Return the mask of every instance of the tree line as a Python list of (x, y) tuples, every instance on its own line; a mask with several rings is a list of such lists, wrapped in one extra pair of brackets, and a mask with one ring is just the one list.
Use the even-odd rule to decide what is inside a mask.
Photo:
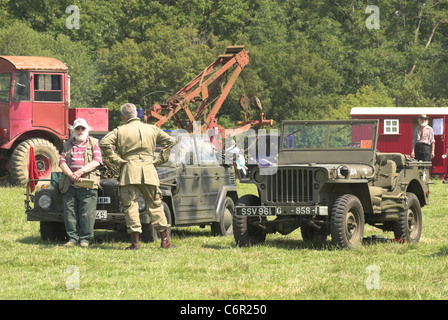
[[(391, 0), (276, 0), (162, 0), (158, 1), (138, 0), (1, 0), (0, 5), (0, 55), (27, 55), (56, 57), (70, 66), (72, 107), (106, 107), (113, 111), (125, 102), (132, 102), (143, 108), (148, 108), (175, 93), (211, 63), (230, 45), (245, 45), (251, 59), (220, 111), (219, 122), (227, 128), (242, 118), (238, 100), (241, 93), (259, 97), (267, 118), (273, 120), (348, 118), (352, 107), (365, 106), (442, 107), (448, 104), (448, 0)], [(113, 118), (110, 125), (116, 125), (118, 120)]]

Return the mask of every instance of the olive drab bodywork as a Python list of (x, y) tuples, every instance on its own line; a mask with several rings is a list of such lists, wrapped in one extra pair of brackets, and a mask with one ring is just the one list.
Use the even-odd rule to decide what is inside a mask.
[(258, 187), (259, 196), (245, 195), (238, 200), (234, 216), (234, 235), (237, 245), (244, 246), (265, 241), (266, 233), (275, 233), (288, 234), (300, 227), (303, 240), (313, 242), (325, 242), (329, 234), (334, 245), (350, 248), (362, 243), (365, 223), (386, 231), (393, 231), (395, 238), (408, 242), (417, 242), (420, 238), (422, 226), (422, 218), (421, 207), (428, 205), (429, 189), (429, 169), (431, 162), (419, 162), (398, 153), (379, 153), (376, 149), (378, 129), (378, 120), (349, 120), (345, 121), (283, 121), (278, 157), (278, 165), (267, 170), (261, 167), (251, 172), (251, 180)]
[[(197, 225), (203, 226), (210, 225), (212, 234), (225, 236), (233, 234), (232, 217), (234, 205), (238, 198), (234, 170), (232, 165), (223, 164), (216, 156), (210, 143), (194, 137), (188, 138), (183, 138), (173, 149), (170, 155), (170, 160), (157, 168), (163, 200), (164, 211), (169, 224), (175, 227)], [(40, 221), (42, 240), (62, 240), (66, 237), (64, 225), (62, 196), (57, 187), (40, 189), (34, 195), (30, 194), (28, 186), (25, 204), (28, 221)], [(120, 189), (117, 177), (101, 179), (101, 187), (98, 191), (98, 201), (96, 213), (95, 229), (125, 230), (125, 221), (120, 199)], [(152, 241), (157, 239), (158, 235), (152, 227), (144, 198), (140, 195), (139, 202), (139, 207), (142, 226), (142, 241)], [(107, 172), (115, 172), (108, 167)]]

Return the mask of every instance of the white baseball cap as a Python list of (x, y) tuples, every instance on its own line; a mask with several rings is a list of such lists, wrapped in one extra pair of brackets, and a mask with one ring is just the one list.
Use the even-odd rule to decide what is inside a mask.
[(86, 120), (82, 118), (79, 118), (75, 120), (73, 124), (73, 128), (75, 129), (80, 126), (81, 126), (87, 129), (88, 127)]

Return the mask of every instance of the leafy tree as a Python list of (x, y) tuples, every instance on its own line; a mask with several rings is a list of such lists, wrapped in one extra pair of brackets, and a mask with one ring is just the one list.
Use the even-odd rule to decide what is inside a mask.
[(71, 107), (91, 107), (98, 94), (98, 71), (96, 63), (92, 60), (88, 49), (84, 46), (71, 40), (66, 36), (61, 34), (56, 37), (48, 33), (42, 32), (38, 32), (30, 28), (26, 23), (20, 22), (14, 22), (8, 26), (0, 29), (0, 55), (21, 55), (44, 56), (53, 57), (60, 60), (69, 66), (69, 73), (71, 76)]

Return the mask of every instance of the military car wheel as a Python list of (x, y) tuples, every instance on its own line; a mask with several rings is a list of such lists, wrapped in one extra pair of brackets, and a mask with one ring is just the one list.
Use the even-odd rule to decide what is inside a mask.
[(406, 207), (404, 211), (399, 214), (398, 220), (395, 224), (394, 229), (394, 234), (396, 239), (402, 239), (408, 242), (418, 242), (420, 239), (422, 228), (422, 215), (420, 203), (416, 195), (408, 192), (406, 195)]
[[(153, 242), (157, 240), (160, 240), (160, 236), (157, 231), (153, 228), (151, 224), (142, 224), (142, 233), (140, 237), (143, 242)], [(167, 221), (167, 222), (170, 226), (172, 223), (171, 214), (170, 210), (168, 206), (165, 202), (162, 202), (162, 204)], [(166, 231), (168, 231), (168, 235), (170, 238), (171, 232), (171, 227)]]
[(226, 197), (223, 207), (220, 214), (220, 222), (215, 222), (211, 224), (211, 230), (213, 235), (228, 236), (233, 234), (233, 222), (232, 220), (235, 207), (233, 200), (229, 197)]
[(331, 220), (330, 231), (333, 244), (345, 248), (351, 248), (362, 243), (365, 223), (364, 214), (361, 202), (359, 200), (356, 196), (350, 194), (346, 194), (337, 198), (333, 206), (331, 214)]
[(65, 229), (64, 223), (49, 221), (41, 221), (40, 223), (40, 227), (41, 239), (44, 241), (63, 241), (67, 239), (67, 235)]
[[(254, 216), (256, 217), (238, 216), (233, 215), (233, 231), (235, 240), (237, 245), (241, 247), (245, 247), (251, 245), (253, 245), (264, 242), (266, 238), (266, 232), (260, 228), (256, 226), (258, 222), (261, 222), (267, 218), (263, 217)], [(260, 206), (261, 203), (259, 197), (252, 195), (243, 195), (238, 201), (236, 205), (239, 206)]]

